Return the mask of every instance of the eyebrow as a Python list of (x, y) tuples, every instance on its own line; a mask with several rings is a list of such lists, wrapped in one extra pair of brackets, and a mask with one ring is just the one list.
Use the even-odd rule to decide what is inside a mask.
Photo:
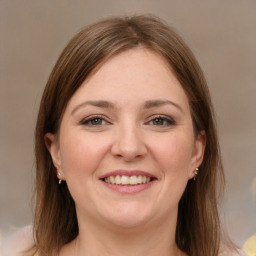
[[(73, 114), (80, 108), (89, 105), (101, 108), (115, 108), (115, 105), (112, 103), (108, 101), (102, 100), (98, 100), (94, 101), (86, 101), (78, 105), (72, 110), (71, 114)], [(159, 99), (155, 100), (147, 100), (144, 105), (144, 108), (147, 109), (159, 107), (166, 105), (172, 105), (178, 109), (182, 112), (184, 112), (180, 105), (169, 100), (164, 100)]]
[(86, 101), (78, 105), (72, 110), (71, 114), (73, 114), (75, 112), (80, 108), (88, 105), (94, 106), (102, 108), (114, 108), (114, 104), (108, 101), (102, 100), (98, 100), (96, 101)]
[(147, 109), (151, 108), (160, 107), (166, 105), (170, 105), (168, 104), (172, 105), (178, 109), (182, 112), (184, 112), (181, 106), (174, 102), (169, 100), (164, 100), (159, 99), (155, 100), (150, 100), (146, 101), (144, 107)]

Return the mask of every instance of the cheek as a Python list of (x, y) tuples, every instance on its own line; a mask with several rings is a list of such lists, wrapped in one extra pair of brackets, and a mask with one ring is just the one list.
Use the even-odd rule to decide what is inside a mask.
[(95, 136), (86, 136), (82, 133), (76, 132), (78, 133), (72, 133), (72, 136), (67, 133), (65, 137), (61, 140), (62, 144), (60, 146), (61, 149), (60, 154), (63, 171), (67, 180), (72, 179), (82, 180), (88, 175), (93, 175), (99, 163), (106, 153), (108, 148), (108, 144), (106, 140), (101, 140)]
[(175, 178), (178, 176), (186, 176), (189, 170), (191, 157), (192, 157), (192, 145), (191, 140), (188, 135), (183, 134), (175, 135), (176, 134), (169, 136), (159, 142), (154, 144), (156, 145), (152, 151), (156, 160), (159, 164), (164, 176), (171, 175)]

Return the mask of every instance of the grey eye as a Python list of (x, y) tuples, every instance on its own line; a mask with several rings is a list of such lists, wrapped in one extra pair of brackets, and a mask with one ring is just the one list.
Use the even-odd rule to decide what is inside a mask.
[(106, 120), (104, 118), (96, 116), (91, 116), (93, 117), (89, 117), (81, 121), (82, 126), (83, 125), (92, 126), (100, 126), (106, 124)]
[(172, 119), (167, 117), (163, 117), (159, 116), (160, 117), (157, 117), (151, 120), (150, 123), (151, 124), (157, 126), (164, 126), (173, 125), (175, 124), (173, 120)]

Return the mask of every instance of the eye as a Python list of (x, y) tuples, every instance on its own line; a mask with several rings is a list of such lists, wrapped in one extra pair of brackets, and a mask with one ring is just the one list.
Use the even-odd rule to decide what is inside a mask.
[(90, 127), (97, 126), (102, 126), (107, 124), (108, 123), (101, 115), (97, 115), (95, 116), (90, 116), (84, 119), (80, 122), (82, 126), (83, 125), (90, 126)]
[(164, 127), (168, 126), (175, 125), (175, 121), (170, 117), (158, 115), (158, 116), (153, 117), (148, 123), (151, 125), (158, 126), (164, 126)]

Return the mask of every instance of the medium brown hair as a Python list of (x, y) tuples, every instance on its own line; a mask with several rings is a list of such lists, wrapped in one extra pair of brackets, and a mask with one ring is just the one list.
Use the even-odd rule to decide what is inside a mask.
[(43, 94), (37, 120), (35, 136), (36, 180), (36, 186), (35, 190), (36, 200), (34, 223), (35, 244), (33, 249), (41, 255), (52, 255), (57, 254), (63, 245), (73, 240), (78, 234), (78, 226), (74, 202), (65, 183), (59, 186), (54, 165), (45, 144), (44, 137), (47, 132), (58, 134), (59, 129), (63, 114), (70, 99), (74, 93), (88, 77), (96, 69), (111, 57), (124, 51), (138, 47), (144, 47), (160, 55), (167, 61), (188, 97), (196, 136), (201, 131), (205, 131), (207, 140), (204, 158), (196, 181), (190, 180), (179, 203), (178, 216), (176, 232), (176, 242), (179, 248), (191, 256), (214, 256), (218, 255), (220, 244), (220, 225), (217, 202), (218, 196), (224, 185), (224, 177), (217, 136), (213, 109), (207, 85), (203, 74), (193, 54), (176, 32), (157, 18), (152, 16), (133, 16), (131, 17), (106, 19), (85, 28), (71, 40), (61, 54), (49, 78)]

